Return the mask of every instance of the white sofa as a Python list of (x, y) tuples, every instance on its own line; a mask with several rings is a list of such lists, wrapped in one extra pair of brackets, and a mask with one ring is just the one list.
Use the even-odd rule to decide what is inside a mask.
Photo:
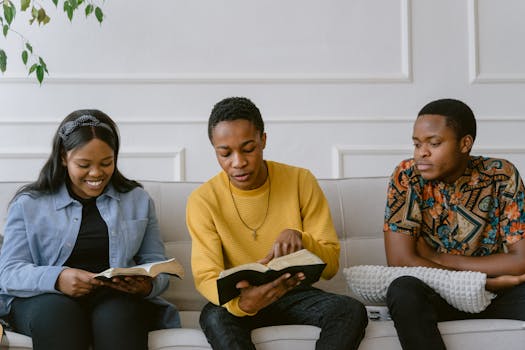
[[(352, 295), (344, 277), (343, 268), (354, 265), (386, 265), (382, 231), (387, 178), (353, 178), (341, 179), (319, 180), (330, 205), (334, 223), (341, 242), (340, 271), (332, 280), (319, 282), (317, 287), (337, 293)], [(206, 300), (195, 290), (191, 274), (190, 261), (191, 241), (185, 225), (185, 210), (186, 198), (200, 183), (186, 182), (142, 182), (156, 203), (161, 230), (166, 246), (167, 255), (176, 257), (186, 266), (187, 277), (183, 280), (172, 279), (170, 286), (164, 297), (177, 305), (181, 313), (183, 328), (150, 332), (149, 349), (175, 350), (210, 349), (205, 337), (199, 327), (198, 320), (199, 312)], [(466, 320), (460, 321), (443, 322), (439, 325), (448, 349), (476, 350), (485, 349), (525, 349), (525, 322), (510, 320)], [(258, 329), (252, 332), (252, 337), (258, 350), (301, 350), (314, 349), (320, 329), (310, 326), (279, 326)], [(380, 349), (401, 349), (392, 320), (370, 320), (365, 337), (359, 348), (363, 350)], [(31, 338), (8, 331), (1, 344), (0, 349), (31, 349)], [(21, 183), (0, 183), (0, 221), (5, 221), (7, 203)], [(387, 315), (386, 307), (378, 305), (368, 305), (370, 314)]]

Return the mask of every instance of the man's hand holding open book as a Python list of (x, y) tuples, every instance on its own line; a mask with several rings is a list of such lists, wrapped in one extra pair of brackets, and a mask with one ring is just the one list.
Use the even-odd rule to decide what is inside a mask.
[(318, 256), (305, 249), (275, 258), (265, 265), (258, 262), (241, 265), (222, 271), (217, 280), (219, 299), (221, 305), (240, 295), (239, 307), (246, 312), (254, 313), (274, 302), (288, 292), (302, 283), (310, 284), (316, 282), (320, 277), (326, 265)]
[[(304, 273), (300, 272), (293, 275), (287, 273), (268, 283), (258, 286), (252, 285), (246, 280), (241, 281), (236, 284), (236, 288), (240, 290), (240, 294), (239, 307), (246, 312), (251, 313), (255, 313), (274, 302), (301, 283), (305, 278)], [(302, 235), (299, 231), (290, 229), (285, 229), (277, 238), (268, 254), (262, 259), (256, 262), (266, 265), (275, 258), (289, 254), (303, 249), (302, 240)]]
[(259, 286), (250, 285), (248, 281), (244, 280), (237, 283), (236, 286), (240, 291), (239, 307), (247, 313), (255, 313), (274, 302), (301, 283), (301, 281), (305, 279), (304, 273), (299, 272), (293, 276), (289, 273), (282, 275), (273, 281)]

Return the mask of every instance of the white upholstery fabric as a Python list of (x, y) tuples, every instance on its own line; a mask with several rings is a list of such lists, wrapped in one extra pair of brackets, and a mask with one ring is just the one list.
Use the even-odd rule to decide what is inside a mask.
[[(345, 278), (343, 268), (359, 265), (386, 265), (382, 230), (387, 183), (388, 178), (353, 178), (351, 179), (332, 179), (319, 181), (330, 205), (333, 220), (341, 243), (340, 270), (332, 280), (319, 282), (315, 285), (331, 292), (349, 295), (354, 295)], [(161, 350), (183, 350), (210, 349), (198, 324), (199, 312), (206, 301), (196, 290), (192, 280), (190, 263), (191, 241), (185, 225), (185, 208), (187, 196), (201, 183), (183, 182), (152, 182), (142, 182), (155, 202), (162, 235), (168, 256), (177, 258), (186, 268), (187, 275), (184, 280), (171, 279), (170, 288), (164, 293), (164, 297), (178, 306), (184, 328), (155, 331), (150, 333), (149, 339), (150, 349)], [(524, 322), (509, 320), (465, 320), (439, 323), (440, 329), (449, 350), (469, 350), (490, 349), (507, 350), (522, 349), (525, 343), (525, 333)], [(258, 349), (271, 350), (281, 349), (292, 350), (313, 349), (320, 329), (310, 326), (279, 326), (259, 329), (251, 333)], [(386, 350), (401, 349), (392, 321), (371, 321), (359, 350)], [(31, 349), (31, 341), (29, 337), (7, 331), (0, 349)], [(13, 193), (22, 183), (0, 182), (0, 221), (3, 225), (7, 211), (7, 205)]]
[(393, 267), (370, 265), (361, 265), (344, 268), (344, 273), (349, 286), (355, 294), (366, 303), (384, 303), (386, 299), (387, 290), (391, 282), (395, 279), (401, 276), (412, 276), (420, 279), (432, 288), (451, 305), (462, 311), (473, 313), (478, 313), (484, 310), (496, 295), (490, 292), (485, 290), (486, 274), (478, 272), (468, 271), (452, 271), (434, 268), (422, 267)]

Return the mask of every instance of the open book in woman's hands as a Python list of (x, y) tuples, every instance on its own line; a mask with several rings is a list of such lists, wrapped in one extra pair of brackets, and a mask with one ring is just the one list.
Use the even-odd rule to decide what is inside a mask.
[(120, 276), (146, 276), (154, 278), (161, 273), (165, 273), (173, 275), (181, 279), (184, 277), (184, 268), (174, 257), (168, 260), (138, 265), (126, 268), (110, 268), (96, 275), (95, 278), (105, 280)]
[(236, 284), (241, 281), (246, 280), (252, 285), (256, 286), (271, 282), (286, 273), (290, 273), (292, 276), (300, 272), (304, 273), (305, 279), (300, 283), (305, 284), (311, 284), (318, 281), (326, 265), (319, 257), (306, 249), (303, 249), (296, 252), (273, 259), (266, 265), (258, 263), (250, 263), (241, 265), (222, 271), (217, 280), (217, 286), (219, 298), (219, 303), (222, 305), (240, 294), (240, 291), (236, 288)]

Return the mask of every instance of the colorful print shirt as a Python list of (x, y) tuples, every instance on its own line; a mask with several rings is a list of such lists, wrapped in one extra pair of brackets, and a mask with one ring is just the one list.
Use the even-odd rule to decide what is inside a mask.
[(512, 163), (502, 159), (479, 157), (472, 156), (463, 175), (453, 183), (449, 184), (436, 180), (426, 180), (418, 173), (413, 159), (404, 160), (395, 169), (390, 179), (388, 190), (384, 230), (385, 234), (402, 233), (417, 237), (421, 236), (439, 252), (472, 256), (483, 256), (505, 251), (505, 245), (511, 245), (525, 237), (524, 186), (518, 171)]

